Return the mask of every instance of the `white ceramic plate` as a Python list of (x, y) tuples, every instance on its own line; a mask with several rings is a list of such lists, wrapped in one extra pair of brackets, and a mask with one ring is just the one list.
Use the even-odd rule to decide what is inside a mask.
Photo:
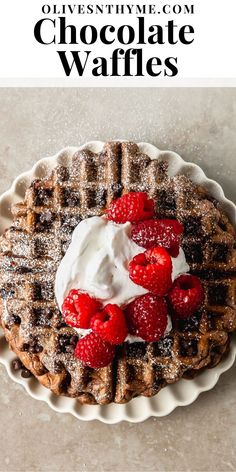
[[(23, 379), (20, 374), (12, 369), (11, 362), (16, 356), (10, 351), (1, 331), (0, 336), (0, 362), (5, 366), (10, 377), (15, 381), (23, 385), (30, 396), (38, 400), (45, 401), (53, 410), (64, 413), (70, 413), (79, 419), (86, 421), (96, 419), (109, 424), (117, 423), (123, 420), (134, 422), (140, 422), (152, 416), (160, 417), (167, 415), (177, 407), (191, 404), (201, 392), (209, 390), (215, 386), (221, 374), (231, 368), (236, 356), (236, 339), (232, 341), (229, 356), (213, 369), (206, 370), (192, 380), (182, 380), (161, 390), (157, 395), (151, 398), (139, 397), (124, 405), (113, 404), (102, 406), (87, 406), (81, 405), (74, 399), (56, 396), (49, 390), (43, 387), (34, 377)], [(104, 143), (99, 141), (92, 141), (78, 148), (73, 147), (62, 150), (56, 156), (45, 158), (37, 162), (31, 170), (20, 175), (13, 183), (10, 189), (0, 197), (0, 233), (12, 223), (11, 204), (23, 199), (26, 190), (33, 178), (41, 178), (49, 174), (57, 163), (67, 164), (76, 150), (87, 148), (97, 152), (101, 150)], [(185, 162), (180, 156), (173, 152), (167, 151), (161, 151), (154, 146), (147, 143), (139, 143), (140, 149), (154, 159), (168, 160), (170, 176), (178, 173), (185, 174), (195, 182), (204, 185), (209, 191), (222, 205), (232, 222), (236, 227), (236, 206), (226, 198), (222, 189), (218, 183), (207, 178), (203, 171), (195, 164)]]

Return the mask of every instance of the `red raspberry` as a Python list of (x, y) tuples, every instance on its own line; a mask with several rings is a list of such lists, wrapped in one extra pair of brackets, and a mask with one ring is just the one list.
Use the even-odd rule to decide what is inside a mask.
[(189, 318), (201, 305), (203, 301), (204, 297), (204, 291), (200, 279), (196, 276), (184, 274), (179, 276), (174, 282), (172, 287), (168, 295), (169, 300), (173, 308), (175, 315), (179, 318)]
[(115, 200), (109, 205), (107, 212), (107, 218), (116, 222), (117, 223), (124, 223), (128, 221), (132, 223), (152, 218), (154, 214), (154, 201), (148, 197), (148, 194), (144, 192), (130, 192)]
[(149, 291), (157, 295), (162, 296), (166, 295), (172, 284), (172, 280), (171, 276), (172, 272), (172, 264), (171, 257), (165, 249), (161, 247), (155, 247), (135, 256), (129, 264), (129, 275), (132, 281), (137, 284), (145, 288)]
[(90, 326), (94, 332), (98, 334), (103, 340), (109, 342), (113, 344), (121, 344), (125, 339), (128, 333), (127, 325), (123, 311), (116, 305), (108, 304), (104, 308), (101, 312), (94, 315), (91, 321)]
[(169, 253), (173, 257), (177, 257), (179, 253), (180, 239), (182, 233), (184, 229), (182, 224), (178, 220), (163, 219), (158, 220), (150, 220), (143, 222), (138, 223), (132, 230), (131, 237), (136, 244), (147, 249), (151, 248), (155, 246), (161, 246), (165, 248)]
[(162, 298), (159, 298), (155, 295), (150, 294), (146, 294), (136, 299), (127, 306), (126, 311), (126, 315), (130, 333), (140, 337), (144, 340), (148, 342), (154, 342), (159, 340), (163, 336), (166, 329), (168, 320), (167, 316), (168, 314), (166, 301)]
[(92, 332), (79, 340), (76, 346), (75, 351), (75, 356), (79, 359), (86, 365), (90, 367), (95, 369), (104, 367), (111, 363), (114, 357), (115, 353), (115, 346), (112, 345), (102, 340), (100, 336)]
[(101, 306), (100, 302), (91, 297), (86, 293), (79, 292), (79, 291), (74, 289), (69, 292), (68, 297), (66, 297), (62, 306), (62, 313), (66, 323), (73, 327), (85, 329), (89, 328), (91, 319), (94, 314), (100, 310)]

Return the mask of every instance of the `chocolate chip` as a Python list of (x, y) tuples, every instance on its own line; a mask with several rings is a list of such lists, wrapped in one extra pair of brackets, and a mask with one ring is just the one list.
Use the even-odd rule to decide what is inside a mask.
[(31, 373), (28, 369), (24, 368), (23, 368), (21, 372), (21, 376), (24, 378), (28, 378), (31, 377), (32, 374)]
[(63, 369), (63, 364), (59, 361), (55, 361), (53, 371), (56, 373), (58, 373), (62, 371)]
[(35, 346), (35, 352), (38, 353), (42, 352), (43, 350), (43, 346), (42, 346), (38, 344)]
[(62, 352), (65, 352), (66, 348), (70, 343), (70, 337), (67, 335), (61, 335), (58, 339), (59, 350)]
[(32, 344), (31, 346), (30, 344), (28, 351), (32, 354), (38, 353), (42, 352), (43, 348), (43, 347), (37, 344)]
[(78, 337), (75, 335), (71, 336), (67, 334), (66, 334), (59, 336), (58, 342), (59, 348), (59, 352), (68, 353), (72, 353), (74, 350), (78, 340)]
[(59, 338), (59, 345), (62, 346), (63, 346), (69, 343), (69, 336), (67, 335), (61, 335)]
[(38, 196), (41, 201), (43, 201), (46, 197), (47, 199), (47, 191), (43, 189), (40, 189), (38, 193)]
[(23, 352), (24, 351), (28, 351), (30, 346), (29, 343), (24, 343), (22, 347)]
[(43, 347), (38, 343), (38, 339), (36, 338), (37, 339), (32, 339), (28, 344), (28, 352), (33, 353), (31, 354), (39, 353), (43, 351)]
[(21, 323), (21, 319), (18, 315), (12, 314), (9, 319), (8, 321), (8, 325), (12, 326), (13, 325), (20, 325)]
[(14, 359), (12, 362), (12, 366), (15, 371), (17, 371), (21, 369), (22, 369), (23, 365), (21, 361), (19, 360), (21, 359)]

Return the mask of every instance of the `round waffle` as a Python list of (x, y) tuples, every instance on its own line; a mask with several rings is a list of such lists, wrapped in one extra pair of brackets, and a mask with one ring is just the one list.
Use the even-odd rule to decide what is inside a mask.
[[(136, 143), (106, 143), (100, 154), (85, 150), (75, 153), (68, 167), (58, 166), (47, 180), (35, 180), (26, 192), (25, 201), (13, 206), (14, 222), (1, 238), (0, 270), (1, 274), (1, 318), (6, 338), (23, 363), (41, 382), (55, 393), (75, 397), (82, 403), (94, 403), (125, 402), (138, 395), (152, 396), (168, 383), (176, 382), (181, 376), (191, 377), (204, 368), (216, 365), (227, 351), (230, 342), (229, 333), (236, 329), (235, 294), (236, 261), (235, 256), (235, 234), (230, 222), (215, 200), (210, 197), (203, 188), (197, 187), (184, 176), (169, 177), (166, 163), (151, 159), (140, 151)], [(70, 242), (72, 231), (81, 220), (90, 216), (101, 215), (111, 201), (124, 193), (141, 190), (148, 192), (156, 203), (159, 217), (177, 218), (184, 224), (183, 247), (192, 272), (200, 276), (205, 289), (205, 301), (201, 309), (189, 320), (179, 322), (169, 334), (158, 343), (126, 343), (117, 349), (115, 361), (110, 366), (96, 370), (83, 366), (73, 353), (77, 338), (76, 332), (64, 323), (54, 297), (54, 283), (56, 270)]]

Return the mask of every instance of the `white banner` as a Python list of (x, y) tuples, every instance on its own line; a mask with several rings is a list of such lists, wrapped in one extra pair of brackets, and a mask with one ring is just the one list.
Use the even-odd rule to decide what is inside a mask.
[(180, 81), (185, 82), (192, 79), (210, 80), (217, 79), (223, 82), (225, 78), (236, 79), (235, 34), (236, 0), (191, 0), (161, 0), (154, 2), (118, 3), (108, 0), (104, 3), (89, 1), (80, 3), (34, 0), (1, 0), (0, 38), (1, 56), (0, 83), (6, 85), (17, 84), (13, 79), (18, 79), (19, 84), (28, 79), (38, 79), (38, 84), (45, 79), (55, 79), (54, 84), (67, 84), (78, 78), (82, 85), (119, 85), (122, 81), (122, 85), (134, 85), (160, 84), (168, 86)]

